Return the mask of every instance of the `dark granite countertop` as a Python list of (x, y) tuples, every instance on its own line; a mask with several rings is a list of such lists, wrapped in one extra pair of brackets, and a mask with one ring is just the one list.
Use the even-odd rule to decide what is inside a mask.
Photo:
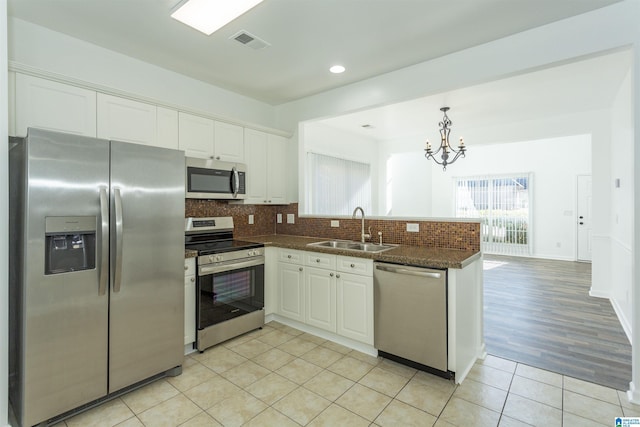
[(480, 251), (470, 251), (416, 246), (400, 245), (392, 249), (377, 253), (370, 253), (358, 251), (310, 246), (306, 246), (310, 243), (325, 241), (330, 239), (276, 234), (271, 235), (240, 237), (243, 240), (262, 243), (268, 246), (349, 256), (365, 258), (383, 262), (434, 268), (451, 268), (460, 269), (481, 257)]
[(188, 258), (193, 258), (197, 257), (197, 251), (195, 250), (185, 250), (185, 259)]

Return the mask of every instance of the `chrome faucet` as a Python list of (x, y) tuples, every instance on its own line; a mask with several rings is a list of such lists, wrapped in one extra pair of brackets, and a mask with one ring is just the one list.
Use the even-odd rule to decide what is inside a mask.
[(361, 229), (361, 242), (365, 244), (365, 239), (370, 238), (372, 234), (365, 234), (365, 214), (363, 208), (358, 206), (354, 210), (352, 215), (352, 219), (356, 219), (356, 214), (358, 210), (360, 211), (362, 216)]

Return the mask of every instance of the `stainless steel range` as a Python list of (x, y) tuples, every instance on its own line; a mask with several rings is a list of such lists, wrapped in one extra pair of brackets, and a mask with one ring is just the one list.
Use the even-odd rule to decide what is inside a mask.
[(207, 218), (186, 218), (185, 223), (185, 249), (197, 250), (196, 313), (196, 347), (201, 352), (211, 346), (260, 327), (264, 326), (264, 245), (233, 239), (233, 217), (209, 217)]

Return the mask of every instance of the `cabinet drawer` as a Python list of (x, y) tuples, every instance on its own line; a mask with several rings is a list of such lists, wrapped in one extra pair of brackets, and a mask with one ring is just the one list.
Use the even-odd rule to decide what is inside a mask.
[(185, 258), (184, 271), (185, 269), (185, 276), (194, 275), (196, 274), (195, 267), (195, 258)]
[(295, 264), (303, 264), (303, 259), (302, 252), (294, 250), (280, 249), (279, 254), (279, 261), (284, 262)]
[(363, 275), (372, 276), (373, 272), (373, 260), (360, 258), (355, 257), (337, 256), (337, 270), (343, 272)]
[(315, 267), (329, 269), (335, 269), (336, 265), (336, 255), (332, 255), (328, 254), (312, 252), (305, 252), (305, 265)]

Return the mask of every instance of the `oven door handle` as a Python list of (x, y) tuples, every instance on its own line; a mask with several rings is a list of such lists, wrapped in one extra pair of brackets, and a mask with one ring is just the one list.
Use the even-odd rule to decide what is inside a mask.
[(253, 266), (264, 265), (264, 256), (260, 256), (246, 261), (234, 261), (227, 264), (206, 265), (198, 267), (198, 276), (202, 276), (212, 274), (240, 269)]

